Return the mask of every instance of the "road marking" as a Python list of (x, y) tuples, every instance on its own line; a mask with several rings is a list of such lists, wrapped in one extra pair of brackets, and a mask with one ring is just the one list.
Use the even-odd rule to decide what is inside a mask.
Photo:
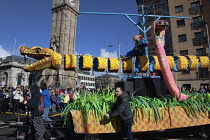
[[(59, 114), (50, 115), (49, 117), (55, 117), (61, 115), (63, 113), (59, 113)], [(27, 114), (19, 113), (16, 115), (27, 116)], [(6, 112), (6, 114), (14, 114), (11, 112)], [(29, 115), (31, 115), (30, 113)]]
[(8, 125), (0, 127), (0, 129), (4, 128), (8, 128), (10, 126)]

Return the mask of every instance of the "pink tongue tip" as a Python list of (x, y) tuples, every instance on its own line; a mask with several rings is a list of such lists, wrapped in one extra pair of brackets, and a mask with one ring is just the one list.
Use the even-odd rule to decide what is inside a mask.
[(181, 95), (180, 101), (181, 100), (186, 100), (188, 97), (188, 95), (182, 94)]

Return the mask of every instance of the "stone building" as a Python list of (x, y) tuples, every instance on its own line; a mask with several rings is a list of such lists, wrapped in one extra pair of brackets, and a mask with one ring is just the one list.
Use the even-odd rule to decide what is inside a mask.
[(91, 71), (90, 72), (86, 72), (85, 70), (85, 72), (79, 71), (78, 74), (78, 80), (77, 85), (78, 83), (77, 87), (80, 87), (85, 86), (86, 88), (93, 89), (95, 88), (95, 77)]
[(28, 86), (32, 84), (35, 84), (41, 76), (41, 71), (27, 72), (26, 72), (21, 68), (27, 65), (35, 62), (37, 60), (29, 59), (26, 62), (23, 57), (19, 56), (11, 55), (13, 56), (9, 56), (1, 58), (0, 59), (0, 83), (4, 86), (8, 87), (11, 83), (15, 88), (18, 85)]
[(104, 75), (96, 77), (95, 82), (96, 80), (96, 88), (104, 87), (105, 88), (109, 86), (109, 87), (114, 88), (115, 88), (115, 83), (118, 82), (119, 82), (119, 77), (114, 75), (108, 74), (104, 74)]
[[(206, 0), (189, 0), (185, 1), (165, 0), (136, 0), (139, 8), (139, 13), (141, 10), (141, 4), (145, 4), (144, 5), (146, 9), (153, 1), (155, 3), (148, 14), (155, 15), (160, 15), (182, 17), (191, 17), (193, 20), (186, 19), (168, 18), (164, 18), (166, 19), (160, 18), (163, 20), (167, 20), (170, 26), (166, 33), (166, 41), (165, 50), (167, 55), (179, 56), (184, 55), (209, 56), (209, 51), (210, 46), (209, 41), (209, 35), (210, 29), (207, 27), (210, 27), (210, 16), (208, 13), (210, 6), (210, 1)], [(199, 69), (192, 71), (173, 72), (174, 77), (178, 87), (198, 88), (202, 85), (209, 85), (209, 69), (208, 68), (204, 69)], [(150, 35), (148, 32), (148, 39), (150, 43), (149, 50), (149, 55), (154, 54), (154, 46), (151, 40), (149, 40)], [(147, 26), (149, 26), (151, 22), (155, 20), (155, 18), (149, 18)]]

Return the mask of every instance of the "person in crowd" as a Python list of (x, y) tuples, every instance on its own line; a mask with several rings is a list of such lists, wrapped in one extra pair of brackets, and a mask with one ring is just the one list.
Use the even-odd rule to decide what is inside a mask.
[(22, 84), (20, 87), (20, 91), (21, 90), (23, 94), (20, 99), (19, 104), (19, 110), (25, 111), (25, 106), (23, 102), (24, 101), (25, 93), (25, 88)]
[(31, 94), (31, 101), (29, 100), (24, 101), (24, 104), (26, 104), (27, 108), (31, 110), (32, 120), (32, 125), (31, 129), (32, 139), (35, 139), (35, 132), (37, 132), (37, 133), (40, 138), (44, 138), (44, 140), (50, 140), (50, 137), (49, 137), (44, 125), (44, 121), (42, 117), (42, 116), (44, 113), (44, 97), (40, 92), (38, 85), (35, 84), (34, 86), (33, 84), (30, 90)]
[(56, 108), (57, 98), (55, 94), (55, 92), (52, 88), (50, 91), (51, 95), (50, 97), (52, 105), (52, 112), (56, 112)]
[(77, 98), (79, 94), (79, 88), (76, 88), (73, 95), (73, 100), (75, 101)]
[(28, 86), (26, 86), (22, 89), (24, 89), (23, 92), (24, 98), (26, 96), (29, 91), (30, 93), (30, 90)]
[[(27, 92), (25, 94), (24, 98), (24, 102), (27, 101), (27, 102), (31, 100), (31, 93), (29, 88), (28, 87), (29, 91), (28, 89)], [(25, 105), (25, 110), (26, 114), (31, 113), (29, 109), (28, 111), (27, 105)]]
[(17, 114), (19, 110), (19, 106), (20, 102), (23, 102), (23, 93), (19, 87), (17, 87), (13, 93), (13, 113), (16, 114)]
[(8, 88), (9, 90), (12, 89), (14, 91), (13, 85), (11, 83)]
[(5, 96), (4, 98), (5, 94), (4, 96), (2, 89), (2, 85), (0, 83), (0, 113), (1, 115), (4, 107), (4, 105), (3, 107), (5, 100)]
[(64, 100), (64, 109), (65, 109), (70, 100), (70, 98), (69, 94), (63, 94), (65, 95)]
[(61, 113), (64, 109), (64, 100), (65, 96), (64, 92), (61, 91), (61, 93), (60, 91), (58, 97), (60, 109)]
[(192, 88), (193, 93), (194, 92), (198, 92), (197, 88)]
[(121, 130), (122, 136), (123, 138), (123, 134), (127, 134), (126, 135), (128, 139), (129, 140), (134, 140), (132, 135), (132, 131), (133, 115), (130, 105), (129, 100), (130, 102), (130, 98), (128, 94), (122, 91), (124, 90), (120, 87), (117, 87), (116, 89), (116, 93), (117, 99), (116, 101), (109, 112), (108, 112), (104, 115), (108, 118), (118, 117), (120, 119), (121, 123)]
[(14, 112), (13, 109), (13, 93), (15, 89), (14, 89), (12, 84), (9, 84), (8, 91), (9, 89), (10, 95), (10, 99), (9, 106), (9, 110), (7, 111), (10, 111)]
[(48, 117), (49, 113), (50, 109), (51, 109), (51, 105), (50, 94), (47, 88), (47, 87), (46, 83), (41, 83), (41, 88), (42, 92), (41, 93), (44, 97), (44, 121), (53, 121)]
[(7, 110), (8, 112), (10, 100), (10, 93), (6, 87), (5, 86), (2, 90), (2, 91), (4, 95), (5, 99), (3, 107), (3, 112), (4, 114)]
[(87, 90), (86, 86), (82, 86), (84, 87), (80, 88), (80, 94), (86, 94), (84, 93), (88, 91)]
[(206, 92), (204, 88), (204, 86), (200, 86), (200, 90), (199, 88), (198, 93), (205, 93)]
[(70, 89), (67, 94), (69, 95), (69, 103), (73, 103), (74, 100), (73, 99), (74, 91), (72, 87), (71, 91)]
[(65, 94), (69, 93), (69, 89), (70, 90), (68, 87), (64, 87), (63, 91), (64, 91)]
[(205, 92), (205, 93), (209, 93), (209, 86), (204, 86)]

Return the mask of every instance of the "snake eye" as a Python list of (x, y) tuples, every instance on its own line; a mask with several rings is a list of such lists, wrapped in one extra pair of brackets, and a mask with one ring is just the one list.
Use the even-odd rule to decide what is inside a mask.
[(162, 21), (159, 21), (159, 25), (163, 24), (162, 23)]
[(40, 53), (41, 51), (41, 49), (40, 48), (36, 48), (36, 53)]

